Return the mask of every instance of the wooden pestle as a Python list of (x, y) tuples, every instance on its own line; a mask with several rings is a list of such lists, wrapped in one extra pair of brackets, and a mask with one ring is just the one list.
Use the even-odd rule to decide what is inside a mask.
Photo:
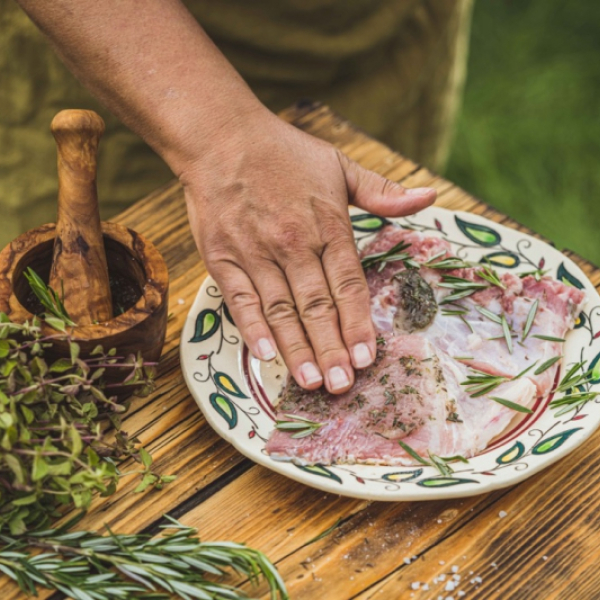
[(56, 115), (51, 124), (51, 130), (57, 143), (59, 188), (56, 233), (49, 285), (62, 297), (64, 289), (64, 305), (72, 320), (78, 325), (87, 325), (109, 321), (113, 316), (112, 302), (106, 256), (102, 234), (96, 186), (97, 148), (105, 127), (102, 119), (96, 112), (84, 110), (63, 110)]

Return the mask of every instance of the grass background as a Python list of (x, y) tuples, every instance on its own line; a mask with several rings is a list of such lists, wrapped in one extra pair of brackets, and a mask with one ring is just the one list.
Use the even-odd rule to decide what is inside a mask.
[(473, 194), (555, 242), (559, 248), (570, 248), (594, 263), (600, 265), (600, 112), (600, 2), (556, 0), (479, 0), (475, 3), (468, 74), (463, 107), (458, 121), (451, 157), (445, 175)]

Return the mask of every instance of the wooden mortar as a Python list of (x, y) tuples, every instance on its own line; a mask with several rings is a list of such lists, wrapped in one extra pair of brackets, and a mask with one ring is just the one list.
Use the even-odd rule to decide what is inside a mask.
[[(14, 239), (0, 254), (0, 310), (19, 323), (32, 320), (34, 312), (41, 313), (44, 309), (35, 308), (35, 298), (23, 273), (29, 266), (62, 296), (64, 291), (64, 304), (71, 318), (77, 325), (71, 329), (74, 340), (80, 345), (82, 358), (100, 344), (106, 351), (116, 347), (118, 357), (141, 353), (145, 361), (158, 361), (163, 346), (166, 328), (168, 304), (168, 271), (163, 258), (151, 242), (132, 230), (114, 223), (100, 222), (96, 186), (96, 158), (98, 142), (104, 130), (103, 120), (93, 111), (69, 110), (58, 113), (54, 119), (51, 128), (57, 143), (59, 186), (57, 224), (47, 224), (31, 230)], [(68, 343), (54, 344), (54, 355), (69, 356)], [(45, 323), (41, 326), (45, 334), (51, 335), (57, 332)]]

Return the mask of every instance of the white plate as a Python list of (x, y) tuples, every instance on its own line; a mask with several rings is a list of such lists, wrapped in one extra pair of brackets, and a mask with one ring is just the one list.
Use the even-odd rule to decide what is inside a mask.
[[(278, 358), (272, 363), (261, 363), (249, 353), (231, 319), (215, 282), (209, 276), (200, 289), (183, 328), (180, 349), (182, 370), (188, 387), (211, 426), (226, 440), (252, 460), (284, 475), (313, 487), (341, 495), (376, 500), (426, 500), (474, 495), (517, 483), (557, 461), (585, 441), (600, 424), (600, 397), (559, 418), (548, 407), (551, 398), (546, 399), (519, 425), (465, 465), (459, 464), (451, 477), (443, 477), (432, 467), (396, 467), (357, 465), (316, 466), (303, 467), (271, 459), (263, 449), (274, 424), (273, 403), (286, 376), (286, 368)], [(402, 226), (432, 233), (450, 242), (456, 256), (476, 262), (486, 256), (499, 271), (512, 269), (515, 274), (543, 267), (560, 280), (586, 290), (589, 300), (575, 328), (567, 337), (562, 368), (583, 360), (596, 372), (588, 388), (600, 383), (600, 299), (593, 285), (572, 261), (544, 242), (476, 215), (431, 207), (415, 216), (395, 220)], [(361, 247), (387, 220), (351, 208), (355, 238)]]

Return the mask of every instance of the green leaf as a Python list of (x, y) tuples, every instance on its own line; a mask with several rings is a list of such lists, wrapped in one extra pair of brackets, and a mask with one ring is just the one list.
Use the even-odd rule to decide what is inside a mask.
[(532, 335), (532, 337), (538, 339), (546, 341), (556, 342), (561, 343), (567, 341), (563, 338), (558, 338), (556, 337), (543, 335), (535, 334), (536, 335)]
[(73, 342), (69, 342), (70, 357), (72, 362), (75, 363), (75, 362), (79, 356), (80, 352), (80, 347), (77, 343)]
[(143, 465), (147, 468), (151, 466), (153, 462), (152, 456), (142, 447), (139, 448), (140, 460), (141, 460)]
[(503, 398), (495, 397), (490, 397), (490, 399), (506, 407), (518, 412), (530, 414), (534, 411), (524, 406)]
[(548, 453), (555, 450), (561, 446), (576, 432), (583, 428), (574, 428), (544, 439), (543, 439), (534, 446), (532, 450), (532, 454), (539, 455)]
[(57, 330), (62, 332), (66, 332), (66, 326), (65, 321), (57, 317), (53, 317), (46, 315), (45, 319), (44, 319), (47, 324)]
[(387, 219), (373, 214), (366, 213), (364, 214), (351, 215), (350, 219), (352, 224), (352, 228), (356, 231), (372, 233), (380, 230), (386, 225), (390, 223)]
[(455, 217), (456, 223), (460, 230), (472, 241), (482, 246), (487, 247), (495, 246), (501, 242), (501, 236), (494, 230), (487, 226), (465, 221), (456, 216)]
[(50, 368), (50, 372), (57, 373), (62, 373), (72, 368), (72, 364), (70, 360), (66, 358), (61, 358), (52, 363)]
[(32, 481), (39, 481), (45, 477), (48, 473), (48, 465), (42, 456), (38, 452), (34, 457), (33, 461), (32, 472)]
[(209, 338), (217, 332), (221, 322), (221, 318), (215, 310), (211, 309), (205, 309), (199, 313), (196, 319), (194, 336), (189, 341), (193, 343), (201, 342)]
[(4, 358), (8, 356), (10, 351), (10, 345), (8, 341), (6, 340), (0, 340), (0, 358)]
[(158, 481), (158, 477), (151, 473), (147, 473), (142, 477), (142, 481), (138, 485), (133, 491), (135, 493), (140, 493), (146, 490), (150, 486)]
[(211, 404), (215, 409), (225, 420), (228, 424), (230, 430), (236, 427), (238, 420), (237, 412), (232, 402), (224, 395), (217, 393), (212, 393), (209, 399)]

